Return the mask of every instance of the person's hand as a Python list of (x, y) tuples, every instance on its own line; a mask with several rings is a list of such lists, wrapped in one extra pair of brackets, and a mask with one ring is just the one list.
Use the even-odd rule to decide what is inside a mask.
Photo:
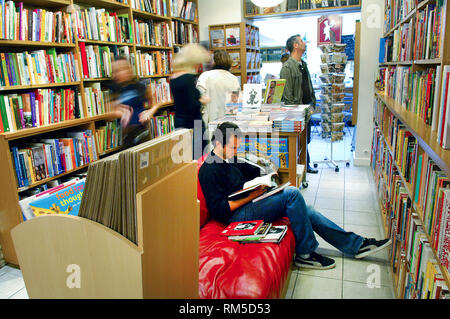
[(265, 193), (267, 189), (267, 186), (265, 185), (260, 185), (254, 190), (250, 193), (248, 197), (252, 199), (256, 198)]
[(142, 124), (149, 121), (154, 115), (156, 113), (156, 109), (152, 108), (151, 109), (144, 111), (139, 114), (139, 122)]
[(125, 129), (128, 125), (131, 119), (133, 113), (133, 109), (130, 107), (125, 107), (121, 106), (121, 113), (122, 111), (121, 120), (121, 126)]
[(211, 100), (212, 99), (208, 96), (205, 95), (203, 96), (198, 100), (203, 104), (208, 104)]

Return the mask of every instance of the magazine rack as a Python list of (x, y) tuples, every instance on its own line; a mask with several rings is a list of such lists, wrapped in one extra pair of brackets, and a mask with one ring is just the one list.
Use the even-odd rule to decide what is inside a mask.
[(191, 161), (179, 165), (165, 174), (151, 180), (144, 189), (137, 193), (137, 223), (138, 245), (133, 243), (118, 233), (100, 224), (85, 218), (71, 216), (53, 215), (38, 217), (18, 225), (12, 229), (11, 233), (28, 294), (30, 298), (187, 298), (198, 298), (199, 266), (199, 204), (197, 200), (197, 162)]

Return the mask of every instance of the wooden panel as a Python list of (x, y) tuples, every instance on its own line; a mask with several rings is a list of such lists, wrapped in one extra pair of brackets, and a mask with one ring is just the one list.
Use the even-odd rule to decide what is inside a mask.
[(139, 247), (143, 248), (142, 268), (143, 274), (143, 292), (144, 298), (180, 298), (185, 299), (198, 298), (199, 266), (199, 204), (197, 200), (197, 162), (185, 165), (137, 194), (138, 220), (138, 237)]
[[(35, 218), (22, 223), (11, 231), (29, 298), (142, 298), (142, 286), (141, 251), (132, 243), (114, 231), (102, 225), (87, 219), (73, 216), (61, 215), (49, 215)], [(73, 283), (71, 275), (74, 276), (74, 270), (68, 271), (68, 265), (78, 265), (80, 272), (79, 288), (69, 288), (67, 282)]]
[(12, 228), (21, 222), (20, 211), (18, 203), (19, 199), (16, 191), (17, 187), (17, 182), (14, 174), (15, 170), (12, 161), (9, 149), (9, 143), (0, 137), (0, 180), (2, 181), (0, 191), (0, 242), (5, 260), (9, 263), (16, 265), (18, 265), (18, 261), (15, 252), (10, 232)]

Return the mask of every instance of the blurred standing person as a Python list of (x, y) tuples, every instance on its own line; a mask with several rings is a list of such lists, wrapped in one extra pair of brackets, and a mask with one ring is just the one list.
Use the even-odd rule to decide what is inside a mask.
[(200, 92), (203, 101), (202, 118), (207, 129), (209, 123), (223, 117), (225, 114), (225, 106), (228, 98), (232, 93), (240, 90), (240, 84), (238, 78), (230, 72), (233, 60), (225, 50), (218, 50), (214, 52), (213, 57), (214, 64), (212, 69), (201, 74), (197, 83), (197, 88)]
[(188, 44), (180, 49), (178, 53), (175, 54), (173, 62), (173, 73), (170, 79), (170, 88), (173, 96), (175, 107), (175, 128), (185, 128), (194, 130), (193, 153), (194, 159), (197, 159), (203, 155), (203, 151), (207, 144), (203, 137), (205, 126), (202, 120), (201, 111), (202, 105), (200, 101), (201, 96), (196, 86), (197, 79), (194, 73), (198, 66), (209, 61), (210, 55), (208, 51), (203, 47), (197, 44)]
[(147, 111), (144, 107), (147, 101), (152, 105), (152, 96), (150, 86), (146, 87), (146, 85), (139, 81), (133, 72), (132, 67), (128, 60), (124, 57), (120, 57), (112, 63), (112, 76), (113, 82), (111, 89), (113, 93), (116, 97), (112, 104), (114, 115), (121, 118), (121, 125), (123, 129), (123, 147), (127, 148), (135, 145), (148, 139), (149, 135), (148, 129), (143, 118), (149, 118), (155, 113), (160, 105), (155, 105)]
[[(286, 43), (286, 47), (290, 54), (290, 57), (283, 64), (280, 73), (280, 79), (286, 79), (286, 84), (282, 99), (285, 105), (297, 105), (306, 104), (310, 105), (305, 114), (305, 120), (307, 124), (307, 144), (309, 144), (311, 139), (311, 125), (309, 120), (312, 113), (315, 109), (316, 99), (309, 71), (306, 62), (301, 59), (306, 49), (306, 43), (302, 40), (301, 36), (297, 34), (289, 38)], [(318, 173), (318, 169), (313, 169), (310, 165), (310, 158), (309, 151), (307, 151), (307, 172), (315, 174)]]

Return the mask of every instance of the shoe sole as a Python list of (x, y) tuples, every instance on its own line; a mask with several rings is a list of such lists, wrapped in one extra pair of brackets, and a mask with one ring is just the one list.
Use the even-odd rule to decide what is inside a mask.
[(356, 259), (360, 259), (377, 252), (385, 248), (390, 245), (392, 240), (391, 239), (383, 245), (372, 250), (369, 250), (363, 253), (357, 255), (356, 254), (354, 258)]
[(328, 266), (322, 267), (324, 266), (315, 266), (309, 265), (299, 264), (295, 262), (295, 264), (298, 268), (309, 269), (322, 270), (326, 270), (330, 269), (335, 268), (336, 264), (337, 263), (334, 263)]

